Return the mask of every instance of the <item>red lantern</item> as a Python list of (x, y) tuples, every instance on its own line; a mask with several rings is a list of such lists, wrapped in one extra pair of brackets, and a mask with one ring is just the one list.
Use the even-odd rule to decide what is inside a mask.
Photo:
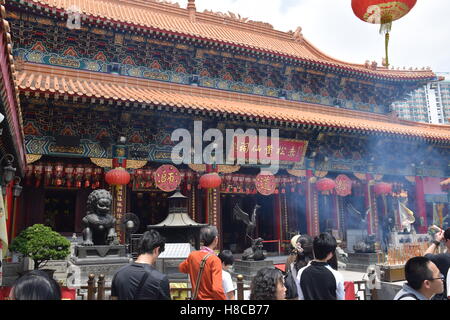
[(36, 182), (35, 187), (39, 187), (41, 181), (43, 170), (43, 165), (41, 164), (36, 164), (34, 167), (34, 173)]
[(211, 172), (213, 173), (208, 173), (201, 176), (199, 183), (202, 189), (213, 189), (217, 188), (221, 185), (221, 181), (222, 183), (220, 176), (215, 172)]
[(392, 22), (401, 18), (407, 14), (416, 4), (417, 0), (399, 0), (395, 1), (385, 0), (352, 0), (352, 8), (354, 13), (357, 17), (365, 22), (381, 25), (380, 32), (385, 34), (386, 60), (383, 65), (387, 67), (389, 66), (388, 53), (389, 33), (391, 29)]
[(336, 185), (334, 180), (328, 178), (324, 178), (319, 180), (316, 182), (316, 188), (317, 190), (322, 192), (326, 192), (330, 191), (335, 188), (335, 184)]
[(127, 185), (130, 181), (131, 177), (130, 175), (124, 168), (118, 167), (118, 168), (108, 171), (106, 175), (105, 176), (105, 181), (110, 185), (116, 186), (117, 185)]
[(376, 184), (375, 183), (374, 190), (375, 194), (378, 195), (383, 195), (390, 194), (392, 191), (392, 185), (384, 182), (380, 182)]
[(69, 189), (72, 185), (72, 181), (74, 169), (72, 166), (73, 165), (68, 165), (64, 170), (66, 178), (66, 184)]

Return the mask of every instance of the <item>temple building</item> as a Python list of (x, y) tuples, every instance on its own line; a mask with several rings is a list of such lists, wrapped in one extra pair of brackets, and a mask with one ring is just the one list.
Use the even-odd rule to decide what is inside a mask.
[[(166, 218), (168, 211), (168, 197), (173, 193), (163, 191), (156, 182), (155, 172), (163, 165), (174, 165), (181, 178), (180, 190), (189, 200), (189, 216), (197, 222), (215, 224), (220, 231), (221, 248), (241, 252), (246, 247), (245, 226), (233, 218), (233, 208), (237, 204), (246, 212), (251, 212), (256, 204), (260, 205), (256, 231), (270, 250), (282, 247), (298, 232), (313, 235), (329, 230), (344, 241), (348, 230), (363, 229), (380, 239), (389, 219), (394, 222), (390, 228), (402, 229), (397, 203), (400, 198), (414, 212), (416, 232), (425, 233), (433, 220), (433, 205), (441, 202), (443, 221), (449, 214), (447, 195), (440, 190), (439, 182), (449, 176), (450, 142), (450, 126), (438, 126), (401, 120), (393, 114), (391, 104), (438, 77), (430, 70), (390, 70), (374, 62), (361, 64), (340, 61), (323, 53), (304, 38), (301, 27), (292, 32), (279, 32), (268, 24), (221, 13), (196, 11), (195, 0), (189, 0), (187, 9), (175, 4), (152, 0), (10, 0), (6, 5), (6, 18), (9, 23), (21, 109), (17, 109), (17, 120), (22, 115), (26, 157), (26, 166), (15, 232), (35, 223), (43, 223), (68, 236), (82, 231), (81, 223), (89, 193), (96, 188), (111, 188), (105, 181), (105, 173), (120, 162), (132, 176), (130, 184), (114, 190), (114, 210), (119, 228), (123, 214), (133, 212), (141, 219), (141, 233), (147, 225), (158, 224)], [(199, 188), (199, 180), (208, 167), (204, 164), (175, 165), (171, 159), (173, 130), (185, 128), (194, 136), (195, 121), (201, 122), (203, 132), (214, 127), (225, 134), (227, 129), (279, 129), (280, 170), (275, 175), (276, 188), (268, 195), (261, 194), (256, 182), (262, 163), (218, 165), (222, 183), (219, 188), (205, 189)], [(21, 125), (18, 120), (17, 129), (13, 141), (20, 141)], [(18, 147), (16, 160), (25, 162)], [(319, 187), (328, 183), (334, 184), (331, 189)]]

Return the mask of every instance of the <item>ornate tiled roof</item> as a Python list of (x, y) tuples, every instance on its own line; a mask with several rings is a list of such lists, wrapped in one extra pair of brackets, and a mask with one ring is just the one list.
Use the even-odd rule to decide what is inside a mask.
[(327, 56), (312, 45), (304, 38), (299, 27), (295, 32), (283, 32), (275, 30), (268, 24), (253, 22), (230, 13), (226, 14), (221, 14), (209, 12), (196, 12), (191, 0), (187, 10), (176, 5), (154, 0), (12, 0), (11, 2), (21, 3), (40, 8), (47, 12), (51, 12), (60, 16), (66, 16), (70, 8), (79, 8), (82, 14), (82, 23), (100, 23), (108, 26), (117, 25), (124, 29), (133, 30), (139, 29), (145, 32), (160, 32), (193, 39), (212, 42), (222, 46), (229, 46), (276, 56), (320, 64), (328, 68), (335, 68), (366, 75), (366, 77), (403, 80), (412, 79), (435, 79), (435, 74), (430, 70), (391, 70), (368, 63), (362, 64), (347, 63)]
[[(2, 108), (4, 111), (7, 125), (2, 127), (7, 129), (13, 141), (3, 141), (11, 144), (11, 147), (14, 151), (15, 158), (19, 166), (19, 171), (23, 173), (26, 164), (25, 155), (22, 117), (19, 96), (19, 90), (16, 84), (16, 70), (12, 53), (13, 45), (11, 39), (9, 22), (6, 19), (6, 11), (4, 5), (4, 0), (0, 0), (0, 62), (1, 66), (0, 75), (0, 89), (2, 101)], [(3, 135), (6, 136), (5, 132)]]
[(375, 134), (385, 134), (424, 138), (433, 140), (450, 141), (450, 126), (430, 125), (395, 119), (382, 115), (372, 113), (334, 108), (311, 104), (237, 93), (163, 82), (139, 79), (121, 76), (83, 71), (26, 63), (21, 66), (18, 78), (19, 87), (23, 94), (66, 97), (72, 96), (80, 98), (93, 99), (97, 102), (108, 104), (110, 100), (117, 104), (136, 106), (156, 106), (171, 111), (191, 113), (196, 111), (213, 115), (235, 115), (249, 120), (254, 119), (263, 119), (290, 123), (339, 128)]

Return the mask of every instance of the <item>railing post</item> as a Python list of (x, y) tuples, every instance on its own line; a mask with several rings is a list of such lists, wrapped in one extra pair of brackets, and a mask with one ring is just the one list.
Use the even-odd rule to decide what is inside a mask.
[(237, 300), (244, 300), (244, 281), (243, 283), (244, 278), (243, 275), (239, 274), (238, 276), (237, 274)]
[(95, 300), (95, 290), (96, 292), (95, 283), (95, 275), (93, 274), (89, 274), (88, 279), (88, 289), (87, 300)]
[(100, 273), (99, 278), (97, 285), (97, 300), (104, 300), (105, 298), (105, 277), (102, 273), (101, 275)]

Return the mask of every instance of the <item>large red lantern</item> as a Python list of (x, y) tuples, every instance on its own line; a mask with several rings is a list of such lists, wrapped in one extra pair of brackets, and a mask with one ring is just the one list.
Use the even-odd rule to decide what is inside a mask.
[(199, 181), (199, 185), (204, 189), (213, 189), (218, 188), (221, 184), (221, 177), (215, 172), (211, 172), (213, 173), (208, 173), (201, 176)]
[(334, 180), (328, 178), (324, 178), (319, 180), (316, 182), (316, 188), (317, 190), (322, 192), (326, 192), (330, 191), (335, 188), (336, 184)]
[(416, 4), (417, 0), (399, 0), (395, 1), (385, 0), (352, 0), (352, 8), (355, 15), (362, 20), (366, 22), (381, 25), (380, 32), (385, 34), (386, 59), (384, 63), (385, 67), (389, 67), (388, 54), (389, 32), (391, 31), (392, 22), (401, 18), (407, 14)]
[(383, 195), (390, 194), (392, 191), (392, 185), (384, 182), (380, 182), (376, 184), (375, 183), (374, 190), (375, 194), (378, 195)]
[(127, 185), (130, 181), (131, 177), (129, 173), (123, 168), (119, 167), (119, 168), (114, 169), (107, 172), (105, 176), (105, 181), (110, 185)]

